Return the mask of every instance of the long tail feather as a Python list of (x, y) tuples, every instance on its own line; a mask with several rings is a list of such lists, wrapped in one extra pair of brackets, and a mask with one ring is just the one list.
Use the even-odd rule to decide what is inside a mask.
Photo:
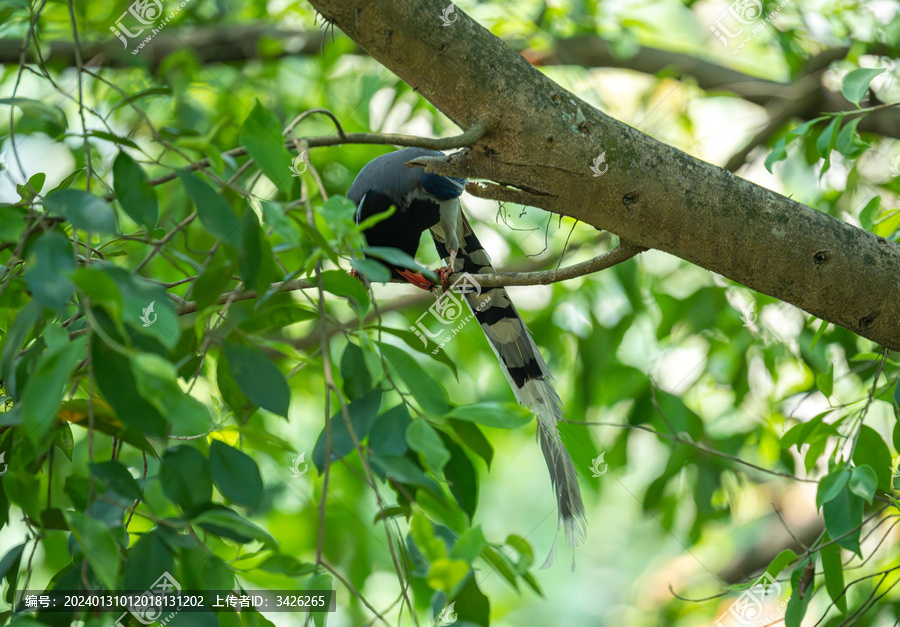
[[(562, 441), (557, 424), (563, 418), (561, 401), (552, 384), (552, 377), (534, 341), (504, 288), (482, 288), (480, 293), (473, 291), (466, 294), (466, 300), (483, 329), (519, 404), (530, 408), (537, 415), (537, 435), (549, 472), (558, 505), (558, 523), (565, 531), (568, 546), (576, 546), (585, 541), (587, 522), (574, 465)], [(467, 272), (473, 275), (494, 272), (489, 256), (481, 245), (461, 210), (456, 233), (460, 248), (453, 268), (455, 272)], [(445, 242), (451, 237), (439, 227), (431, 230), (438, 252), (442, 258), (450, 257)], [(542, 568), (548, 567), (554, 561), (556, 541)]]

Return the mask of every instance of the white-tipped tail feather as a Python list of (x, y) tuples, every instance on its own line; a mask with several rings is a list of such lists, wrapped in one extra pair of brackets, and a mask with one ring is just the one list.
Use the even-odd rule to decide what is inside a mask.
[[(563, 418), (561, 401), (552, 384), (552, 377), (534, 341), (503, 287), (478, 289), (465, 294), (468, 304), (485, 333), (518, 402), (535, 413), (537, 417), (537, 435), (550, 475), (558, 506), (558, 525), (565, 530), (567, 544), (574, 547), (585, 541), (587, 522), (574, 465), (561, 439), (557, 424)], [(431, 230), (439, 253), (444, 259), (449, 257), (448, 241), (455, 240), (460, 246), (453, 270), (471, 273), (477, 284), (477, 274), (494, 272), (488, 255), (481, 246), (464, 215), (460, 211), (454, 238), (448, 236), (450, 226), (439, 224)], [(556, 546), (555, 542), (542, 568), (550, 567), (555, 557)]]

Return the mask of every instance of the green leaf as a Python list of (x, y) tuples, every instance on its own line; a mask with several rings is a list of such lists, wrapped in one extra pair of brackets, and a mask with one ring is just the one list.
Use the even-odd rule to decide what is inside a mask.
[(168, 349), (174, 348), (177, 344), (180, 336), (179, 319), (174, 307), (165, 290), (160, 286), (107, 262), (93, 265), (100, 268), (114, 280), (120, 292), (124, 314), (123, 319), (131, 328), (154, 339)]
[(227, 357), (223, 351), (219, 355), (216, 368), (216, 383), (223, 400), (235, 415), (241, 418), (242, 420), (256, 412), (258, 406), (254, 404), (242, 393), (240, 388), (231, 373), (230, 367)]
[(425, 341), (410, 331), (398, 329), (386, 326), (377, 327), (382, 331), (393, 335), (401, 339), (411, 348), (421, 354), (426, 355), (430, 358), (440, 362), (447, 366), (453, 373), (455, 378), (458, 380), (458, 369), (456, 364), (443, 350), (434, 351), (428, 348), (427, 340)]
[[(331, 575), (326, 573), (313, 574), (304, 585), (305, 590), (314, 591), (329, 591), (333, 590), (333, 581)], [(327, 614), (324, 612), (310, 612), (316, 627), (325, 627), (325, 621)]]
[(834, 146), (836, 137), (835, 133), (842, 120), (842, 115), (835, 115), (831, 121), (819, 137), (817, 141), (817, 149), (821, 157), (827, 160)]
[[(191, 294), (197, 305), (197, 310), (201, 311), (210, 305), (217, 303), (220, 295), (225, 291), (228, 284), (232, 279), (233, 269), (233, 262), (225, 257), (221, 247), (214, 256), (210, 263), (194, 284)], [(253, 321), (256, 317), (248, 319)]]
[(368, 446), (375, 453), (379, 455), (388, 455), (403, 456), (409, 450), (404, 436), (410, 423), (410, 416), (406, 404), (400, 404), (384, 412), (376, 421), (369, 434)]
[(301, 562), (292, 556), (280, 554), (275, 554), (268, 557), (254, 568), (262, 571), (290, 576), (294, 577), (311, 573), (317, 570), (315, 564)]
[(892, 462), (889, 448), (878, 432), (866, 425), (862, 425), (852, 460), (857, 467), (868, 465), (873, 469), (877, 477), (877, 486), (880, 491), (890, 492), (892, 481)]
[(872, 504), (877, 486), (877, 477), (873, 469), (868, 466), (860, 466), (852, 468), (849, 480), (849, 488), (851, 492), (863, 498), (870, 504)]
[(210, 502), (212, 497), (212, 484), (208, 461), (201, 452), (190, 446), (180, 445), (169, 449), (163, 458), (160, 467), (160, 478), (164, 492), (171, 500), (181, 506), (185, 512), (190, 512), (201, 506)]
[(420, 273), (433, 282), (437, 283), (439, 280), (436, 274), (432, 271), (418, 264), (413, 257), (399, 249), (391, 247), (363, 247), (362, 252), (367, 256), (382, 260), (392, 265), (412, 270)]
[(99, 479), (108, 489), (125, 498), (131, 500), (137, 500), (142, 498), (142, 492), (134, 478), (125, 466), (116, 460), (101, 462), (97, 462), (90, 464), (91, 473)]
[[(347, 426), (342, 410), (340, 406), (320, 434), (314, 447), (312, 460), (321, 473), (324, 468), (328, 434), (328, 429), (330, 425), (331, 452), (332, 461), (341, 459), (355, 449), (355, 445)], [(362, 442), (369, 432), (375, 422), (381, 404), (382, 392), (379, 388), (370, 392), (364, 397), (347, 405), (347, 411), (353, 432), (358, 442)]]
[(169, 423), (171, 428), (170, 434), (177, 437), (194, 436), (208, 432), (212, 421), (206, 406), (182, 390), (178, 383), (178, 376), (175, 366), (164, 358), (152, 353), (141, 353), (131, 359), (132, 371), (138, 392), (149, 404), (154, 406)]
[(137, 432), (164, 435), (167, 429), (167, 423), (157, 408), (145, 400), (139, 392), (131, 360), (106, 345), (98, 334), (93, 334), (91, 347), (94, 369), (97, 385), (105, 400), (115, 409), (116, 415), (123, 424)]
[(353, 308), (356, 312), (358, 316), (363, 316), (368, 311), (370, 303), (368, 293), (363, 283), (342, 270), (330, 270), (321, 273), (324, 290), (341, 297), (349, 299)]
[(446, 558), (447, 554), (447, 547), (443, 539), (435, 534), (435, 526), (422, 512), (415, 513), (410, 521), (410, 534), (416, 546), (427, 560), (433, 562), (439, 559)]
[(21, 110), (22, 114), (14, 123), (16, 134), (29, 134), (42, 132), (46, 134), (52, 139), (59, 139), (66, 131), (68, 127), (67, 121), (64, 111), (58, 106), (52, 106), (40, 100), (18, 97), (0, 98), (0, 105), (7, 105), (17, 107)]
[(850, 491), (846, 485), (836, 497), (822, 506), (823, 515), (828, 532), (836, 541), (838, 545), (857, 554), (862, 558), (859, 542), (861, 525), (863, 517), (864, 501)]
[(296, 323), (311, 320), (318, 317), (317, 312), (303, 307), (296, 303), (278, 305), (255, 311), (252, 316), (240, 322), (238, 326), (242, 330), (248, 333), (272, 329), (279, 330)]
[(66, 218), (76, 228), (95, 233), (116, 233), (118, 229), (115, 213), (110, 205), (102, 199), (88, 192), (69, 189), (65, 190), (52, 192), (44, 198), (44, 205), (48, 213)]
[(0, 376), (4, 380), (8, 394), (17, 395), (16, 376), (16, 370), (15, 366), (18, 354), (32, 333), (37, 323), (41, 320), (42, 306), (37, 300), (31, 300), (19, 312), (11, 312), (8, 319), (7, 332), (3, 339), (2, 354), (0, 358)]
[(477, 455), (485, 461), (489, 470), (493, 456), (493, 447), (475, 423), (450, 418), (447, 422), (454, 430), (464, 444)]
[(526, 409), (513, 404), (493, 403), (480, 403), (453, 408), (446, 416), (491, 427), (506, 429), (516, 429), (528, 424), (533, 418), (533, 414)]
[(432, 562), (426, 580), (429, 586), (435, 589), (443, 590), (448, 597), (456, 588), (458, 584), (462, 582), (470, 570), (469, 565), (464, 561), (445, 558), (440, 558)]
[(765, 572), (770, 578), (775, 579), (781, 571), (798, 559), (797, 555), (793, 550), (788, 549), (780, 552), (776, 557), (769, 565), (766, 569)]
[(422, 470), (407, 458), (393, 455), (371, 455), (369, 459), (373, 467), (397, 482), (421, 487), (440, 497), (441, 493), (439, 485), (425, 474)]
[(381, 222), (392, 216), (396, 211), (396, 205), (391, 205), (388, 209), (379, 213), (370, 216), (357, 225), (359, 232), (364, 232)]
[(172, 552), (162, 538), (162, 534), (154, 528), (145, 534), (129, 549), (128, 556), (124, 569), (123, 582), (123, 590), (147, 590), (163, 572), (174, 572), (174, 562)]
[(859, 215), (860, 223), (863, 229), (870, 231), (873, 229), (875, 220), (881, 212), (881, 195), (872, 198), (861, 211)]
[(478, 525), (465, 531), (457, 540), (450, 553), (451, 558), (463, 560), (470, 564), (480, 555), (485, 544), (485, 540), (480, 525)]
[(816, 377), (817, 386), (820, 391), (827, 399), (833, 394), (833, 363), (830, 363), (828, 370), (824, 373), (818, 374)]
[(844, 581), (843, 567), (840, 548), (836, 543), (830, 543), (831, 538), (826, 534), (823, 540), (824, 544), (820, 551), (826, 587), (829, 595), (835, 605), (845, 616), (847, 612), (847, 602), (846, 595), (842, 593), (845, 586)]
[(848, 73), (843, 79), (841, 90), (845, 98), (858, 106), (860, 102), (866, 93), (872, 80), (877, 76), (883, 73), (885, 69), (869, 68), (857, 68)]
[(785, 160), (787, 156), (786, 145), (789, 138), (783, 137), (777, 141), (773, 147), (772, 151), (767, 156), (764, 162), (766, 169), (771, 173), (773, 173), (773, 167), (775, 163)]
[(286, 379), (279, 369), (270, 361), (262, 351), (254, 347), (226, 340), (223, 346), (227, 357), (231, 373), (243, 394), (256, 405), (283, 417), (287, 417), (290, 400), (290, 390)]
[(94, 573), (103, 584), (106, 590), (116, 590), (121, 565), (118, 546), (111, 531), (103, 522), (89, 517), (79, 512), (64, 512), (65, 519), (76, 540), (84, 548), (84, 555)]
[(404, 382), (415, 399), (425, 412), (433, 416), (437, 416), (446, 412), (449, 402), (446, 391), (441, 384), (434, 379), (407, 353), (401, 349), (391, 345), (380, 342), (376, 342), (383, 355)]
[(480, 556), (487, 561), (496, 573), (500, 575), (518, 592), (519, 590), (515, 572), (509, 563), (508, 559), (498, 551), (491, 544), (485, 544)]
[(340, 363), (340, 373), (343, 380), (343, 388), (349, 399), (354, 400), (364, 397), (372, 388), (372, 378), (365, 361), (365, 356), (361, 348), (352, 342), (348, 342), (343, 352)]
[(817, 490), (816, 503), (818, 508), (837, 497), (845, 487), (850, 477), (850, 472), (845, 466), (841, 465), (831, 473), (822, 478), (819, 482)]
[(450, 454), (444, 446), (438, 433), (424, 418), (411, 421), (406, 430), (406, 440), (409, 448), (421, 455), (426, 465), (436, 476), (440, 477), (443, 468), (450, 458)]
[(381, 282), (385, 283), (391, 281), (391, 272), (384, 264), (372, 259), (361, 258), (351, 260), (350, 264), (354, 268), (362, 275), (366, 277), (371, 282)]
[(220, 536), (227, 537), (242, 543), (247, 543), (256, 540), (273, 549), (277, 548), (277, 542), (269, 533), (232, 510), (225, 508), (216, 508), (204, 510), (193, 518), (193, 522), (207, 530)]
[(24, 208), (5, 206), (0, 214), (0, 242), (18, 242), (26, 225), (25, 219), (26, 211)]
[(38, 172), (29, 178), (26, 185), (22, 186), (17, 185), (17, 192), (20, 187), (31, 188), (27, 191), (28, 195), (21, 198), (28, 198), (29, 200), (33, 198), (31, 189), (36, 193), (40, 193), (46, 181), (46, 174), (42, 172)]
[(120, 152), (113, 163), (114, 188), (117, 198), (126, 214), (136, 223), (144, 226), (149, 230), (154, 229), (158, 223), (159, 211), (159, 204), (154, 188), (147, 183), (147, 178), (142, 168), (128, 155), (124, 152)]
[(471, 461), (462, 448), (458, 445), (446, 434), (441, 433), (440, 436), (451, 458), (444, 468), (444, 474), (449, 484), (450, 491), (462, 509), (468, 515), (470, 522), (474, 517), (477, 506), (479, 482), (478, 475)]
[(25, 282), (29, 289), (37, 300), (46, 306), (58, 311), (64, 307), (71, 297), (74, 291), (70, 276), (76, 268), (72, 247), (68, 239), (56, 231), (50, 231), (41, 235), (29, 249), (26, 263)]
[(246, 289), (257, 289), (264, 291), (269, 288), (275, 274), (272, 256), (272, 252), (267, 239), (261, 229), (256, 214), (249, 208), (241, 218), (242, 234), (242, 244), (238, 252), (238, 257), (240, 273), (245, 285)]
[(68, 343), (54, 350), (47, 350), (38, 357), (34, 370), (28, 380), (22, 396), (21, 409), (25, 434), (31, 442), (38, 444), (44, 440), (57, 421), (56, 414), (76, 366), (85, 354), (84, 340), (80, 339)]
[(241, 451), (226, 444), (217, 439), (213, 439), (211, 444), (209, 463), (212, 480), (224, 496), (235, 503), (249, 507), (256, 505), (263, 496), (263, 482), (257, 464), (252, 458)]
[(290, 155), (285, 147), (281, 126), (277, 118), (263, 107), (261, 103), (257, 100), (253, 109), (244, 122), (241, 128), (239, 138), (241, 145), (245, 146), (249, 154), (264, 173), (278, 189), (284, 191), (290, 188), (293, 180), (291, 168), (292, 160)]
[(241, 232), (238, 219), (230, 205), (222, 195), (197, 176), (185, 170), (179, 170), (178, 176), (195, 207), (201, 222), (208, 231), (219, 240), (226, 242), (238, 250), (241, 245)]
[[(895, 414), (900, 424), (900, 378), (899, 376), (896, 383), (895, 383), (893, 395), (893, 402)], [(895, 449), (900, 453), (900, 446), (896, 446), (897, 440), (895, 437)]]
[(835, 146), (839, 153), (849, 159), (856, 159), (869, 145), (862, 141), (857, 134), (857, 126), (863, 118), (860, 116), (855, 118), (843, 126), (837, 137)]
[(127, 146), (128, 148), (139, 149), (139, 146), (132, 140), (126, 137), (123, 137), (109, 132), (98, 130), (91, 130), (84, 134), (84, 137), (101, 139), (119, 145)]
[(73, 275), (73, 281), (83, 294), (91, 299), (91, 304), (96, 307), (103, 307), (115, 321), (119, 322), (123, 321), (123, 303), (119, 288), (107, 272), (100, 268), (94, 267), (81, 267)]
[(490, 627), (490, 602), (487, 596), (482, 593), (478, 587), (474, 573), (467, 577), (455, 597), (455, 609), (461, 626), (467, 622), (482, 627)]
[(9, 590), (15, 590), (19, 572), (21, 557), (27, 545), (27, 542), (18, 545), (10, 549), (0, 560), (0, 579), (6, 579), (9, 585)]
[(149, 88), (130, 95), (117, 103), (112, 108), (112, 112), (119, 108), (137, 100), (143, 98), (150, 96), (161, 95), (172, 96), (173, 92), (172, 88), (167, 86), (158, 86)]

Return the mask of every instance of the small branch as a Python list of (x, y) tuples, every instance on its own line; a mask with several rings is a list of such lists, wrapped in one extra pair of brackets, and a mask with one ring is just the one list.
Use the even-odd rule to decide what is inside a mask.
[(818, 480), (806, 479), (790, 474), (765, 468), (746, 461), (738, 457), (709, 448), (701, 444), (664, 433), (643, 425), (637, 425), (603, 422), (570, 420), (566, 419), (566, 423), (589, 426), (604, 426), (645, 431), (659, 437), (692, 447), (704, 452), (754, 469), (772, 475), (807, 483), (818, 483)]
[[(485, 129), (484, 125), (474, 125), (460, 135), (443, 138), (425, 138), (411, 135), (378, 133), (348, 133), (336, 135), (307, 138), (309, 148), (333, 146), (343, 144), (358, 144), (391, 145), (407, 147), (419, 147), (437, 150), (446, 150), (471, 146), (484, 134)], [(154, 186), (169, 182), (177, 177), (177, 172), (171, 172), (165, 175), (147, 180), (148, 185)], [(205, 158), (188, 164), (184, 169), (193, 171), (205, 168), (210, 165), (209, 160)], [(226, 151), (222, 154), (234, 157), (246, 155), (248, 151), (243, 146)], [(295, 144), (293, 139), (287, 139), (284, 146), (289, 150), (294, 149)], [(109, 202), (115, 200), (115, 195), (110, 193), (103, 198)]]
[[(648, 249), (622, 242), (611, 251), (587, 261), (560, 269), (532, 272), (520, 272), (485, 274), (478, 274), (477, 279), (480, 286), (487, 287), (545, 285), (582, 276), (603, 270), (625, 261)], [(457, 272), (448, 279), (451, 283), (463, 275)]]
[(723, 167), (728, 171), (735, 172), (746, 162), (749, 155), (755, 148), (764, 144), (781, 127), (795, 117), (802, 117), (802, 113), (810, 108), (819, 96), (820, 84), (820, 75), (813, 75), (800, 80), (789, 88), (790, 96), (771, 109), (769, 117), (764, 126), (751, 138), (747, 141), (743, 147), (731, 156)]
[[(539, 272), (521, 272), (486, 274), (478, 275), (478, 282), (483, 287), (544, 285), (574, 278), (602, 270), (625, 261), (647, 249), (623, 243), (611, 251), (593, 259), (561, 269)], [(316, 288), (315, 281), (308, 279), (295, 279), (290, 281), (272, 283), (269, 289), (285, 292)], [(256, 290), (243, 291), (239, 289), (219, 295), (216, 303), (223, 305), (230, 301), (238, 301), (258, 298), (259, 294)], [(196, 301), (180, 301), (175, 308), (178, 316), (197, 312)], [(460, 277), (462, 273), (456, 273), (449, 278), (451, 282)], [(404, 284), (408, 282), (397, 279), (390, 282)]]
[(537, 195), (524, 190), (512, 187), (479, 181), (478, 183), (471, 183), (466, 187), (466, 191), (474, 196), (479, 198), (501, 202), (508, 202), (527, 206), (540, 207), (541, 203), (537, 199)]

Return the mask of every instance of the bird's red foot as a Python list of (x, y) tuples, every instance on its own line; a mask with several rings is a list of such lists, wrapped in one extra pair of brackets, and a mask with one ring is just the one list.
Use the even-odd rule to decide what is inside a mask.
[(358, 278), (358, 279), (362, 280), (359, 273), (355, 268), (351, 268), (349, 271), (350, 276), (354, 278)]
[(449, 280), (450, 276), (454, 273), (452, 267), (448, 266), (442, 266), (436, 270), (436, 274), (437, 274), (445, 291), (449, 291)]
[(405, 269), (403, 270), (398, 270), (398, 273), (411, 284), (424, 290), (428, 291), (432, 291), (434, 284), (420, 273)]

